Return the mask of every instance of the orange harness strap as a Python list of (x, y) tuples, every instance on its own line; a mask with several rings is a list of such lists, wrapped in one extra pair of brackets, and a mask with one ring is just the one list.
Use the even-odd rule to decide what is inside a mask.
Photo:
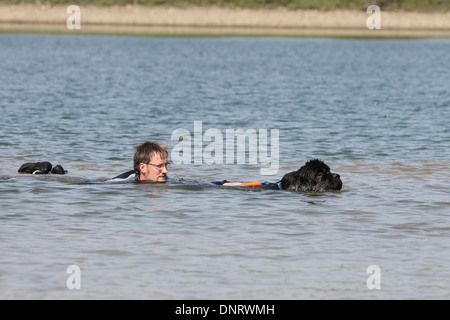
[(261, 187), (262, 183), (260, 182), (251, 182), (247, 183), (244, 183), (239, 186), (248, 187), (257, 188)]

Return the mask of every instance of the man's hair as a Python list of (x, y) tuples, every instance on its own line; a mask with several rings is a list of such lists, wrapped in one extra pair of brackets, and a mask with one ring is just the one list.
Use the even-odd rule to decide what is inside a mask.
[(160, 154), (162, 158), (167, 158), (168, 156), (167, 146), (163, 144), (156, 142), (151, 142), (147, 141), (135, 147), (134, 162), (134, 169), (139, 170), (139, 163), (149, 163), (156, 154)]

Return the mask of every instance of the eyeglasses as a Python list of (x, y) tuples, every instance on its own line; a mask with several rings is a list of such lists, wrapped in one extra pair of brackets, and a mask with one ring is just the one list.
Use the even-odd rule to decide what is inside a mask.
[(154, 167), (158, 170), (160, 171), (165, 167), (167, 170), (170, 163), (166, 163), (157, 165), (158, 164), (147, 163), (148, 165), (152, 165)]

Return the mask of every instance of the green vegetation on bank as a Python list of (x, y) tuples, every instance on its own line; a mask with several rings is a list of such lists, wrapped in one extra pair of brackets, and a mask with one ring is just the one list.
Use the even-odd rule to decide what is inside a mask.
[(229, 1), (221, 0), (36, 0), (1, 0), (0, 3), (16, 4), (23, 3), (41, 3), (53, 5), (62, 5), (75, 4), (80, 5), (87, 4), (103, 6), (137, 4), (151, 7), (164, 5), (168, 6), (187, 7), (191, 5), (204, 6), (211, 5), (225, 7), (254, 8), (252, 9), (283, 7), (290, 9), (311, 9), (326, 10), (343, 9), (364, 10), (369, 4), (375, 4), (384, 10), (438, 11), (445, 12), (450, 10), (450, 0), (227, 0)]

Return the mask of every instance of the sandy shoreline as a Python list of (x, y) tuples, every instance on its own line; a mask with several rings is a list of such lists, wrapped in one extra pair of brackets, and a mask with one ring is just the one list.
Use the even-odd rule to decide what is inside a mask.
[(122, 7), (118, 6), (110, 7), (81, 6), (81, 30), (69, 30), (65, 24), (69, 16), (66, 6), (30, 5), (0, 5), (0, 32), (49, 32), (74, 34), (79, 33), (150, 35), (190, 35), (279, 36), (385, 37), (450, 37), (450, 13), (388, 12), (381, 12), (381, 30), (371, 30), (367, 28), (366, 21), (370, 15), (363, 11), (347, 11), (287, 10), (282, 8), (270, 10), (238, 9), (211, 7), (193, 7), (187, 8), (161, 7), (149, 8), (135, 5)]

